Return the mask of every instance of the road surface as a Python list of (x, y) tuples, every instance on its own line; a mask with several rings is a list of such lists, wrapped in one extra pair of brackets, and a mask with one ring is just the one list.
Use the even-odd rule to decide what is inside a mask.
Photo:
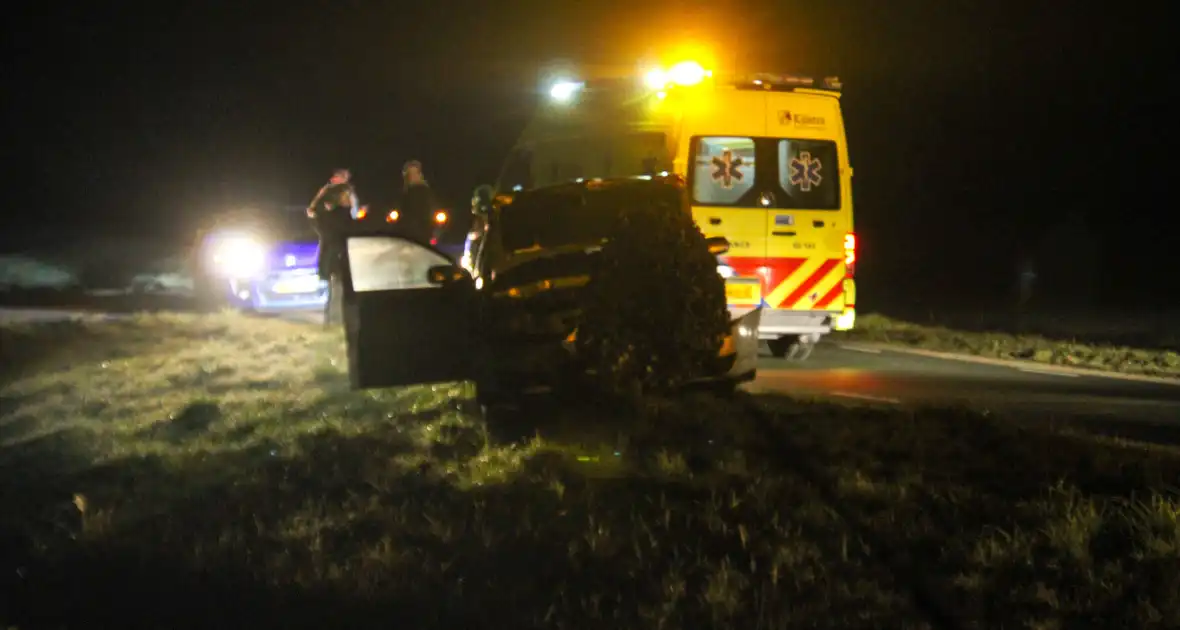
[(824, 342), (820, 344), (806, 361), (799, 363), (764, 356), (760, 363), (758, 377), (748, 388), (754, 391), (809, 395), (843, 402), (887, 406), (960, 405), (979, 410), (991, 410), (1047, 421), (1081, 421), (1115, 434), (1137, 438), (1180, 442), (1180, 382), (1173, 384), (1127, 380), (1096, 374), (1056, 371), (1053, 367), (1029, 363), (986, 364), (920, 356), (903, 351)]
[[(1061, 373), (1035, 363), (987, 364), (920, 356), (898, 350), (880, 349), (826, 342), (820, 344), (806, 361), (799, 363), (763, 356), (757, 380), (749, 385), (750, 391), (809, 395), (849, 403), (897, 406), (961, 405), (976, 409), (996, 410), (1049, 420), (1077, 419), (1129, 427), (1115, 432), (1133, 438), (1132, 431), (1171, 431), (1180, 443), (1180, 385), (1118, 379), (1096, 374)], [(0, 309), (0, 321), (54, 321), (78, 316), (78, 312), (50, 309)], [(318, 313), (287, 315), (290, 319), (319, 323)], [(111, 314), (105, 317), (117, 318), (129, 315)]]

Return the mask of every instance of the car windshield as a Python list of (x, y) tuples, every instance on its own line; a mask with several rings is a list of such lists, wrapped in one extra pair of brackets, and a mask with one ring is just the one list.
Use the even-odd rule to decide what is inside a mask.
[(534, 248), (546, 249), (566, 246), (598, 244), (608, 237), (618, 217), (629, 208), (657, 203), (679, 210), (683, 201), (679, 187), (663, 184), (639, 184), (629, 183), (597, 189), (575, 187), (554, 191), (541, 191), (523, 195), (503, 209), (500, 219), (501, 238), (505, 249), (512, 252)]

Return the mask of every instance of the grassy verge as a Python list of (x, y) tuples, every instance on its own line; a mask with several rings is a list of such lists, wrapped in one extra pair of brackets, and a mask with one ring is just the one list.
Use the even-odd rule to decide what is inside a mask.
[(827, 488), (831, 501), (849, 511), (878, 548), (890, 550), (897, 563), (921, 578), (922, 586), (968, 627), (1180, 627), (1180, 491), (1180, 450), (1115, 441), (1074, 432), (1058, 433), (962, 411), (928, 410), (901, 415), (894, 412), (805, 407), (791, 400), (766, 398), (764, 402), (783, 446), (808, 462), (809, 472)]
[(1142, 349), (1120, 346), (1058, 340), (1036, 335), (1021, 335), (999, 332), (972, 332), (933, 326), (925, 326), (897, 320), (874, 314), (858, 318), (855, 330), (836, 334), (834, 338), (901, 345), (931, 350), (967, 354), (993, 358), (1026, 360), (1041, 363), (1155, 376), (1180, 377), (1180, 351), (1161, 349)]
[[(538, 411), (532, 418), (501, 418), (491, 427), (469, 408), (470, 391), (460, 385), (359, 393), (346, 391), (339, 338), (312, 327), (237, 317), (150, 316), (127, 322), (26, 327), (2, 331), (8, 374), (0, 410), (0, 493), (7, 502), (0, 518), (3, 600), (19, 605), (0, 616), (21, 627), (93, 624), (98, 618), (122, 627), (358, 626), (467, 627), (737, 627), (848, 626), (925, 627), (906, 597), (806, 484), (779, 471), (772, 459), (754, 454), (759, 440), (730, 408), (706, 400), (655, 405), (641, 429), (593, 415)], [(543, 435), (521, 443), (499, 436), (509, 426)]]
[(926, 627), (947, 611), (965, 627), (1168, 627), (1180, 624), (1180, 500), (1167, 492), (1180, 478), (1180, 453), (1070, 434), (1051, 433), (965, 412), (900, 413), (760, 396), (764, 414), (706, 397), (650, 404), (645, 420), (626, 422), (604, 411), (533, 408), (528, 415), (486, 418), (472, 410), (469, 387), (453, 385), (358, 393), (347, 391), (339, 337), (308, 326), (241, 317), (144, 316), (130, 321), (0, 329), (5, 374), (0, 402), (0, 599), (0, 619), (19, 627), (113, 625), (124, 627), (390, 627), (736, 627)]

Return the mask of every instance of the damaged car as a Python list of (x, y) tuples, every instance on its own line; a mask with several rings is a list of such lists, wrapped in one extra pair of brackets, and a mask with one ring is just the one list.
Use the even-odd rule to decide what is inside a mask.
[[(574, 182), (517, 193), (510, 202), (490, 208), (478, 248), (466, 265), (456, 265), (439, 249), (392, 235), (359, 236), (348, 239), (341, 301), (348, 351), (350, 380), (354, 389), (464, 380), (475, 381), (480, 402), (485, 405), (510, 404), (531, 393), (582, 390), (588, 386), (588, 362), (579, 357), (576, 340), (582, 315), (582, 298), (618, 218), (637, 197), (653, 195), (676, 200), (672, 211), (689, 212), (683, 202), (683, 183), (673, 178), (662, 180), (631, 178), (625, 180)], [(715, 359), (693, 381), (718, 385), (723, 391), (754, 378), (757, 365), (759, 308), (732, 320)], [(705, 239), (710, 254), (720, 256), (729, 248), (724, 238)]]

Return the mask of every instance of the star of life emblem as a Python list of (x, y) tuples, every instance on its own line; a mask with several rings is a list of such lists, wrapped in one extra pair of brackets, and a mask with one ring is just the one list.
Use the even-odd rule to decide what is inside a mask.
[(721, 186), (726, 189), (731, 189), (735, 181), (741, 181), (745, 175), (738, 170), (744, 163), (742, 157), (734, 157), (732, 149), (724, 149), (721, 156), (712, 158), (712, 163), (715, 168), (712, 174), (712, 179), (720, 183)]
[(810, 192), (814, 186), (819, 186), (823, 180), (821, 173), (823, 163), (817, 158), (813, 158), (809, 151), (801, 151), (799, 156), (790, 160), (790, 183), (798, 187), (802, 192)]

